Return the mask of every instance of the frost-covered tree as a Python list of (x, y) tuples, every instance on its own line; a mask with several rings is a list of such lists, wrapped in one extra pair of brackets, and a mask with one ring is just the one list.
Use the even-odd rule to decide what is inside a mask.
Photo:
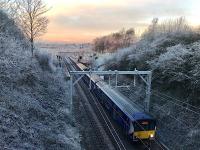
[(42, 35), (46, 32), (49, 20), (44, 16), (49, 10), (42, 0), (18, 0), (17, 2), (18, 8), (19, 6), (18, 17), (18, 21), (22, 29), (22, 30), (29, 40), (31, 44), (31, 50), (33, 56), (34, 47), (34, 43), (35, 39)]
[(187, 19), (186, 21), (185, 17), (179, 17), (181, 18), (173, 19), (169, 19), (165, 20), (160, 23), (158, 23), (158, 18), (154, 18), (151, 24), (148, 28), (144, 33), (142, 37), (144, 39), (148, 39), (146, 40), (152, 41), (165, 35), (168, 36), (182, 36), (192, 34), (192, 29), (188, 24)]
[(187, 19), (186, 21), (185, 17), (179, 17), (181, 18), (173, 19), (169, 19), (162, 22), (159, 26), (159, 32), (164, 33), (179, 33), (177, 34), (183, 33), (187, 33), (191, 31), (192, 30), (190, 26), (188, 24)]
[(159, 19), (157, 18), (153, 18), (152, 22), (149, 26), (146, 32), (144, 32), (142, 36), (144, 37), (142, 38), (145, 38), (151, 41), (154, 40), (156, 32), (157, 32), (157, 28)]
[(200, 35), (200, 25), (197, 29), (197, 31)]
[(132, 43), (134, 39), (133, 39), (135, 36), (135, 30), (132, 28), (131, 28), (127, 30), (125, 34), (124, 41), (124, 45), (125, 47), (129, 47), (131, 43)]
[(2, 9), (7, 6), (10, 1), (11, 0), (1, 0), (0, 3), (0, 9)]
[(17, 14), (18, 7), (16, 1), (17, 0), (1, 0), (0, 3), (0, 9), (6, 12), (8, 16), (14, 19), (16, 18)]
[(15, 22), (12, 18), (8, 17), (8, 14), (3, 11), (0, 10), (0, 33), (8, 35), (13, 37), (14, 39), (19, 40), (23, 40), (25, 42), (27, 41), (24, 36), (20, 29), (18, 27)]

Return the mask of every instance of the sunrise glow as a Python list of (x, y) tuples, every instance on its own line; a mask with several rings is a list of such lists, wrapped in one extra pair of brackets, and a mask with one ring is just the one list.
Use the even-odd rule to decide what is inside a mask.
[(179, 17), (184, 15), (190, 24), (196, 26), (200, 24), (200, 13), (199, 8), (200, 4), (199, 0), (184, 0), (186, 1), (178, 0), (117, 0), (55, 0), (57, 1), (49, 0), (45, 0), (46, 4), (51, 8), (47, 15), (49, 17), (50, 23), (48, 27), (48, 32), (40, 40), (55, 42), (88, 42), (92, 41), (95, 37), (120, 30), (122, 27), (127, 28), (134, 27), (138, 33), (142, 32), (148, 25), (152, 19), (152, 18), (157, 17), (161, 19)]

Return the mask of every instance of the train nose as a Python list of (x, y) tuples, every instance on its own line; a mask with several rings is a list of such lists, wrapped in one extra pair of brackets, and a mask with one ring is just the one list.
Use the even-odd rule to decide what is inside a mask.
[(155, 131), (142, 131), (138, 132), (135, 132), (134, 135), (136, 138), (143, 139), (154, 139), (155, 137)]

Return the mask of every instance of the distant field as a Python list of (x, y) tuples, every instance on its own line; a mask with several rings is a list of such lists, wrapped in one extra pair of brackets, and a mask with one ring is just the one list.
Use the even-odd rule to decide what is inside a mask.
[(55, 54), (59, 52), (90, 52), (92, 51), (92, 47), (91, 44), (87, 43), (83, 44), (75, 44), (77, 43), (71, 44), (63, 43), (59, 44), (61, 43), (38, 43), (37, 42), (36, 47), (44, 50), (51, 53)]

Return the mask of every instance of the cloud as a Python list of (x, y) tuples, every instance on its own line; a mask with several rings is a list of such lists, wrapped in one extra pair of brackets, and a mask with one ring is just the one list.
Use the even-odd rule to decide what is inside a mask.
[(54, 11), (51, 13), (54, 15), (50, 15), (50, 19), (51, 23), (50, 27), (55, 27), (48, 30), (51, 32), (57, 28), (61, 30), (66, 30), (67, 32), (72, 31), (77, 31), (83, 35), (89, 35), (88, 32), (92, 35), (96, 34), (97, 36), (102, 33), (109, 32), (113, 32), (118, 30), (124, 27), (126, 28), (133, 27), (139, 28), (143, 28), (147, 27), (150, 22), (154, 17), (163, 18), (186, 16), (186, 19), (191, 13), (191, 11), (194, 4), (192, 6), (191, 1), (196, 4), (199, 0), (184, 0), (186, 1), (178, 0), (57, 0), (59, 5), (55, 5)]
[(144, 26), (144, 22), (150, 18), (168, 16), (182, 16), (186, 15), (185, 9), (180, 7), (180, 9), (177, 5), (173, 5), (167, 1), (167, 2), (160, 3), (150, 2), (149, 3), (138, 6), (139, 4), (135, 5), (135, 3), (132, 3), (116, 7), (109, 6), (101, 7), (87, 8), (87, 7), (79, 9), (79, 7), (74, 13), (69, 15), (64, 13), (56, 17), (53, 21), (57, 23), (59, 25), (72, 28), (79, 28), (89, 30), (94, 30), (98, 29), (99, 30), (104, 29), (109, 30), (114, 28), (115, 29), (121, 28), (125, 26), (140, 26), (140, 25)]

